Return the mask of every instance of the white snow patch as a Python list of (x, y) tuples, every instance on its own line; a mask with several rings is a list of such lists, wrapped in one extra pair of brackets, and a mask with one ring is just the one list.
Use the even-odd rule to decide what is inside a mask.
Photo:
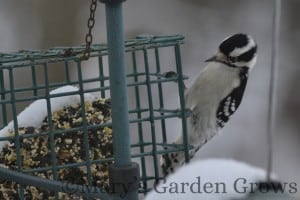
[[(146, 196), (145, 200), (212, 200), (218, 200), (241, 199), (247, 196), (251, 189), (250, 183), (258, 183), (264, 181), (266, 177), (266, 173), (263, 169), (252, 166), (242, 162), (226, 159), (208, 159), (206, 160), (199, 160), (186, 165), (176, 171), (176, 173), (170, 175), (166, 180), (166, 182), (160, 184)], [(175, 187), (178, 187), (177, 193), (173, 193), (176, 191)], [(274, 174), (272, 178), (276, 178)]]

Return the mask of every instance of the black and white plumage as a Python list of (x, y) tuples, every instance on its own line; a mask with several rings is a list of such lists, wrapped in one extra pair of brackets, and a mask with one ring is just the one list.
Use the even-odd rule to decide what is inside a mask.
[[(194, 146), (194, 150), (190, 151), (190, 157), (192, 158), (197, 151), (209, 140), (217, 134), (220, 129), (224, 127), (225, 123), (229, 120), (230, 116), (236, 111), (240, 104), (245, 90), (249, 73), (256, 63), (256, 56), (257, 46), (253, 38), (247, 34), (239, 33), (224, 39), (221, 43), (215, 56), (207, 60), (208, 64), (201, 72), (191, 87), (186, 92), (186, 107), (191, 110), (191, 115), (188, 119), (188, 134), (189, 144)], [(161, 158), (161, 165), (164, 175), (166, 175), (174, 171), (176, 168), (184, 163), (184, 152), (176, 152), (174, 153), (164, 154)], [(173, 143), (178, 144), (182, 144), (183, 140), (182, 135)]]
[(240, 83), (239, 87), (233, 89), (231, 93), (220, 102), (217, 112), (217, 125), (221, 128), (223, 128), (225, 123), (228, 121), (230, 116), (236, 111), (240, 104), (243, 96), (244, 91), (246, 87), (247, 82), (248, 70), (247, 68), (243, 68), (240, 72)]

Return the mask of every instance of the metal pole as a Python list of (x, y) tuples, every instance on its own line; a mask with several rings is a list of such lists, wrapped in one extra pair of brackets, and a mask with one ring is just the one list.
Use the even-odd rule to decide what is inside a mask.
[(125, 63), (124, 58), (124, 38), (123, 33), (122, 14), (121, 3), (112, 4), (108, 3), (106, 5), (107, 31), (108, 48), (109, 56), (109, 66), (110, 86), (112, 109), (112, 115), (113, 119), (112, 123), (114, 134), (113, 143), (114, 141), (114, 154), (117, 166), (126, 166), (130, 165), (130, 149), (129, 130), (128, 107), (127, 93), (126, 82)]
[(271, 71), (269, 90), (268, 118), (267, 129), (268, 153), (267, 174), (267, 181), (269, 182), (271, 178), (272, 166), (273, 160), (272, 162), (273, 157), (272, 152), (273, 154), (273, 137), (274, 129), (276, 98), (276, 89), (278, 61), (277, 57), (278, 57), (279, 42), (280, 28), (281, 4), (281, 0), (275, 0), (274, 3), (273, 20), (273, 24), (272, 45), (273, 43), (272, 50)]
[(126, 82), (126, 76), (124, 38), (122, 4), (123, 0), (100, 0), (106, 4), (107, 41), (108, 47), (110, 86), (112, 113), (113, 143), (115, 163), (110, 168), (110, 191), (114, 200), (121, 199), (138, 200), (137, 191), (139, 184), (139, 168), (137, 164), (131, 162), (130, 151), (130, 138), (129, 129), (128, 106), (128, 102)]

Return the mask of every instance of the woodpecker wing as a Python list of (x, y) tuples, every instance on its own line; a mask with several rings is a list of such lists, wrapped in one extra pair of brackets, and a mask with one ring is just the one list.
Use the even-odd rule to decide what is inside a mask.
[(239, 87), (234, 88), (231, 93), (224, 98), (220, 103), (217, 110), (217, 125), (221, 128), (223, 128), (225, 124), (229, 119), (232, 114), (237, 110), (242, 100), (243, 95), (246, 87), (248, 74), (248, 73), (247, 69), (246, 71), (241, 71), (240, 74), (240, 79), (241, 81)]

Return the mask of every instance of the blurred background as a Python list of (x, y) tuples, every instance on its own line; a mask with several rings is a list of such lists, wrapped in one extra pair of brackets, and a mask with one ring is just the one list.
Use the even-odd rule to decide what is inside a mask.
[[(220, 134), (201, 149), (197, 155), (197, 159), (210, 158), (232, 158), (265, 168), (267, 164), (267, 125), (268, 94), (271, 61), (273, 0), (228, 0), (224, 1), (220, 0), (127, 0), (124, 4), (124, 18), (126, 38), (132, 38), (139, 34), (167, 35), (172, 34), (183, 34), (186, 38), (182, 50), (183, 73), (190, 77), (186, 82), (187, 86), (191, 85), (201, 68), (205, 65), (204, 60), (208, 58), (214, 54), (221, 40), (232, 34), (240, 32), (251, 34), (258, 43), (258, 61), (251, 74), (242, 104), (236, 113)], [(77, 0), (62, 0), (42, 1), (38, 0), (24, 1), (12, 1), (0, 0), (0, 52), (9, 52), (24, 49), (45, 49), (55, 46), (63, 46), (78, 45), (83, 43), (87, 29), (87, 21), (89, 14), (89, 1)], [(276, 85), (276, 116), (274, 138), (274, 156), (273, 169), (283, 182), (296, 182), (299, 190), (300, 190), (300, 176), (299, 170), (300, 162), (300, 78), (300, 68), (298, 64), (300, 45), (300, 13), (300, 0), (284, 0), (282, 6), (281, 31), (279, 54), (279, 64), (278, 77)], [(98, 4), (94, 34), (94, 43), (106, 43), (105, 12), (103, 4)], [(172, 138), (180, 134), (181, 125), (177, 123), (169, 127), (168, 136)], [(178, 96), (170, 90), (168, 94), (170, 106), (178, 106)], [(64, 77), (57, 73), (49, 75), (52, 81), (60, 80)], [(93, 68), (84, 73), (93, 73)], [(295, 196), (300, 197), (300, 191)], [(27, 81), (23, 77), (22, 81)]]

